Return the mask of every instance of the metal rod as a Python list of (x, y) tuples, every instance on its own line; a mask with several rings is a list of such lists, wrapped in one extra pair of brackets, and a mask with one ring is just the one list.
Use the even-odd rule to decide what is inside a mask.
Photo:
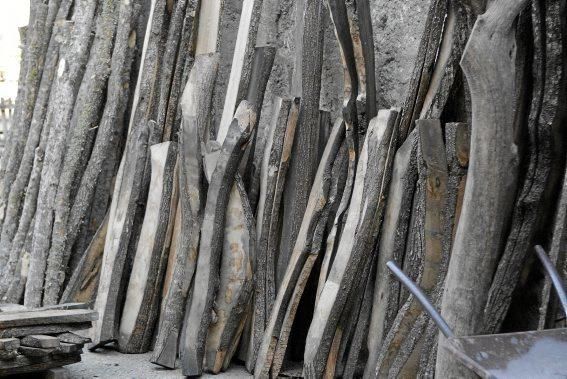
[(454, 333), (443, 318), (431, 303), (428, 298), (419, 287), (392, 261), (387, 262), (387, 266), (397, 278), (417, 299), (436, 324), (445, 337), (449, 338), (454, 337)]
[(567, 317), (567, 296), (563, 282), (553, 263), (551, 261), (545, 251), (540, 245), (536, 245), (535, 250), (538, 257), (543, 265), (553, 284), (562, 306), (565, 314)]

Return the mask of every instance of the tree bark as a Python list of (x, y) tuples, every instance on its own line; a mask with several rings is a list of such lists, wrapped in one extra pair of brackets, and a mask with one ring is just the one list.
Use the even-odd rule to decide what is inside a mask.
[(53, 223), (53, 209), (55, 202), (56, 190), (61, 173), (64, 150), (60, 147), (64, 142), (71, 118), (79, 83), (83, 75), (88, 57), (91, 38), (91, 33), (96, 7), (96, 2), (92, 0), (83, 0), (76, 4), (74, 17), (75, 29), (71, 37), (71, 41), (64, 47), (64, 52), (59, 62), (54, 99), (51, 116), (46, 122), (51, 123), (49, 140), (46, 147), (46, 155), (42, 171), (42, 178), (38, 198), (38, 205), (36, 213), (30, 264), (29, 281), (26, 286), (24, 303), (28, 306), (35, 307), (41, 306), (45, 271), (47, 264), (47, 257)]
[[(508, 218), (513, 206), (511, 194), (515, 192), (518, 161), (514, 136), (515, 62), (515, 20), (527, 1), (504, 1), (491, 3), (486, 13), (478, 18), (464, 52), (461, 64), (470, 88), (472, 104), (471, 148), (467, 187), (465, 191), (462, 211), (452, 251), (441, 308), (441, 313), (456, 335), (467, 335), (480, 333), (483, 329), (482, 318), (492, 277), (508, 226)], [(471, 377), (470, 373), (456, 363), (443, 346), (447, 342), (440, 334), (436, 368), (436, 377)]]

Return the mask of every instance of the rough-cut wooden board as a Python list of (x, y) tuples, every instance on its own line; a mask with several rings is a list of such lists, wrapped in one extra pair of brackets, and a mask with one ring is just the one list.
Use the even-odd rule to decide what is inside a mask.
[(23, 346), (41, 348), (56, 348), (60, 346), (60, 342), (56, 337), (45, 335), (28, 335), (21, 339), (21, 345)]
[(151, 146), (151, 181), (144, 220), (128, 286), (122, 316), (120, 323), (119, 347), (122, 352), (131, 353), (141, 353), (149, 350), (156, 314), (158, 299), (155, 294), (160, 292), (168, 253), (164, 248), (168, 230), (171, 225), (171, 209), (172, 203), (176, 203), (173, 187), (175, 166), (177, 153), (177, 145), (173, 142), (166, 142)]
[(325, 368), (331, 342), (339, 319), (356, 275), (359, 262), (369, 255), (381, 223), (391, 172), (397, 138), (397, 112), (393, 110), (381, 110), (370, 123), (359, 161), (346, 223), (339, 243), (338, 250), (327, 280), (315, 308), (313, 319), (308, 332), (304, 356), (304, 375), (313, 376), (321, 376)]
[(223, 230), (230, 190), (247, 142), (256, 125), (256, 115), (247, 101), (242, 101), (237, 110), (235, 116), (223, 145), (209, 186), (201, 230), (201, 238), (192, 300), (187, 313), (182, 335), (183, 345), (181, 350), (182, 364), (184, 375), (198, 375), (202, 373), (202, 367), (206, 335), (211, 319), (211, 311), (218, 284), (218, 268), (222, 250)]
[(51, 324), (28, 326), (18, 327), (13, 327), (5, 329), (0, 329), (0, 338), (21, 337), (32, 334), (56, 334), (90, 329), (92, 326), (92, 322), (72, 322), (74, 323)]
[(225, 0), (211, 0), (202, 2), (199, 12), (199, 19), (195, 53), (196, 55), (213, 53), (217, 51), (220, 17), (221, 9)]
[[(466, 76), (471, 95), (472, 111), (470, 162), (462, 210), (450, 261), (441, 308), (441, 313), (456, 335), (471, 335), (481, 332), (484, 307), (507, 227), (507, 222), (513, 206), (513, 198), (510, 194), (515, 193), (518, 160), (514, 126), (515, 91), (515, 57), (513, 53), (515, 42), (515, 19), (528, 1), (508, 1), (491, 2), (485, 14), (479, 16), (463, 54), (461, 65)], [(443, 347), (445, 338), (440, 335), (436, 367), (436, 373), (442, 377), (462, 376), (471, 377), (469, 373), (458, 364)]]
[(393, 321), (398, 310), (398, 299), (400, 284), (394, 277), (389, 274), (386, 264), (391, 259), (401, 265), (406, 245), (406, 238), (408, 231), (417, 174), (416, 156), (417, 152), (417, 130), (414, 129), (396, 153), (393, 168), (391, 184), (377, 251), (378, 255), (372, 312), (368, 335), (368, 348), (369, 352), (364, 375), (370, 376), (374, 369), (381, 344)]
[(78, 310), (38, 310), (34, 312), (0, 313), (0, 329), (5, 329), (15, 327), (34, 326), (39, 325), (50, 324), (79, 323), (93, 321), (98, 318), (97, 312), (90, 310), (76, 309)]
[(136, 210), (139, 192), (136, 188), (141, 184), (143, 177), (149, 133), (149, 127), (147, 123), (132, 130), (118, 174), (110, 210), (108, 230), (106, 238), (103, 259), (95, 308), (99, 313), (99, 319), (94, 325), (92, 337), (95, 345), (116, 339), (121, 310), (122, 290), (125, 286), (126, 274), (124, 270), (130, 238), (130, 234)]
[(321, 214), (326, 204), (331, 179), (330, 175), (333, 162), (344, 138), (345, 129), (344, 124), (338, 124), (337, 128), (333, 130), (326, 147), (309, 196), (309, 200), (289, 265), (286, 272), (272, 309), (269, 321), (263, 336), (255, 366), (254, 373), (255, 377), (263, 377), (269, 375), (276, 349), (283, 355), (286, 349), (290, 331), (301, 297), (317, 255), (311, 253), (311, 242)]
[(82, 302), (89, 303), (94, 301), (98, 290), (99, 281), (105, 242), (108, 226), (108, 222), (109, 212), (93, 237), (69, 281), (60, 301), (62, 303), (75, 302)]
[(203, 207), (203, 192), (201, 146), (208, 137), (207, 123), (208, 119), (212, 93), (218, 67), (219, 56), (215, 54), (197, 55), (181, 100), (182, 122), (179, 141), (180, 199), (181, 222), (179, 239), (174, 241), (176, 254), (170, 286), (164, 300), (152, 362), (170, 368), (174, 368), (178, 349), (178, 341), (187, 297), (197, 261), (198, 244)]
[(229, 362), (234, 351), (233, 347), (238, 341), (242, 330), (241, 326), (252, 295), (253, 283), (253, 277), (252, 258), (256, 244), (254, 219), (241, 178), (237, 175), (227, 206), (224, 230), (224, 242), (219, 274), (219, 286), (212, 311), (214, 315), (207, 334), (205, 354), (205, 370), (218, 374), (225, 366), (225, 362)]
[[(424, 236), (416, 240), (418, 244), (415, 251), (421, 258), (422, 266), (419, 272), (418, 285), (431, 297), (438, 284), (438, 278), (443, 278), (448, 259), (448, 251), (443, 239), (445, 228), (444, 219), (447, 197), (447, 162), (441, 126), (439, 120), (418, 120), (415, 125), (419, 135), (418, 152), (418, 162), (419, 180), (418, 185), (423, 189), (420, 193), (423, 199), (416, 203), (421, 205), (413, 210), (423, 223), (422, 230), (412, 232)], [(402, 310), (397, 315), (384, 339), (372, 377), (381, 377), (385, 375), (404, 375), (415, 376), (417, 368), (411, 359), (406, 367), (406, 362), (411, 354), (418, 351), (413, 343), (408, 345), (408, 341), (420, 341), (424, 331), (424, 327), (414, 327), (415, 322), (423, 313), (422, 305), (411, 295), (402, 306)], [(448, 231), (449, 242), (452, 230)]]

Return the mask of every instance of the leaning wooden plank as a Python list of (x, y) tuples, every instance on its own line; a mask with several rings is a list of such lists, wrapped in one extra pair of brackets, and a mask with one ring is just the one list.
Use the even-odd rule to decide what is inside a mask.
[(181, 234), (176, 247), (177, 252), (175, 265), (171, 280), (172, 284), (163, 302), (164, 304), (158, 328), (158, 333), (151, 362), (169, 368), (174, 368), (178, 349), (178, 343), (186, 301), (196, 265), (198, 253), (198, 246), (204, 201), (204, 195), (202, 172), (201, 146), (208, 138), (208, 132), (207, 125), (213, 88), (218, 66), (219, 54), (206, 54), (197, 56), (191, 71), (180, 105), (183, 117), (179, 141), (180, 189), (181, 225)]
[(447, 9), (447, 2), (440, 0), (432, 0), (430, 5), (419, 47), (415, 61), (415, 64), (403, 108), (402, 117), (400, 123), (400, 142), (403, 142), (409, 133), (413, 129), (415, 120), (419, 117), (420, 112), (423, 107), (424, 100), (430, 85), (431, 78), (436, 60), (439, 47), (441, 43), (441, 37), (445, 22), (445, 16)]
[[(2, 249), (21, 251), (21, 246), (15, 247), (16, 242), (21, 242), (27, 233), (31, 216), (22, 209), (19, 216), (20, 207), (30, 208), (31, 201), (27, 200), (28, 194), (37, 194), (39, 183), (33, 183), (32, 179), (38, 170), (36, 162), (36, 150), (38, 146), (42, 146), (42, 152), (49, 134), (48, 127), (44, 128), (50, 95), (54, 87), (53, 84), (60, 52), (59, 45), (63, 35), (70, 32), (71, 21), (64, 21), (68, 15), (72, 0), (66, 0), (60, 6), (50, 39), (38, 93), (35, 102), (27, 139), (17, 174), (11, 186), (7, 201), (4, 222), (6, 226), (2, 228), (2, 237), (0, 243), (0, 258), (3, 254)], [(0, 283), (0, 294), (8, 289)], [(10, 280), (13, 276), (13, 272), (9, 275), (2, 277)], [(33, 213), (35, 213), (36, 201), (33, 201)], [(18, 222), (18, 217), (23, 221)], [(41, 174), (41, 164), (39, 170)], [(38, 195), (28, 195), (33, 197)]]
[(53, 224), (46, 270), (43, 300), (43, 305), (58, 304), (61, 293), (71, 249), (67, 247), (68, 222), (72, 204), (72, 195), (78, 178), (82, 176), (88, 161), (85, 156), (89, 156), (94, 140), (91, 128), (99, 125), (101, 108), (105, 105), (108, 79), (110, 75), (111, 58), (118, 20), (118, 8), (116, 2), (104, 2), (97, 18), (95, 36), (83, 78), (78, 91), (71, 120), (69, 127), (61, 173), (53, 208)]
[(71, 118), (76, 95), (85, 67), (90, 45), (91, 31), (97, 1), (89, 0), (83, 0), (75, 6), (76, 11), (74, 15), (75, 27), (69, 42), (63, 42), (64, 51), (59, 61), (56, 83), (56, 96), (51, 97), (56, 101), (51, 105), (53, 108), (52, 117), (45, 121), (51, 124), (49, 139), (45, 150), (46, 154), (42, 169), (41, 182), (38, 197), (38, 205), (35, 218), (30, 267), (30, 272), (25, 290), (24, 303), (30, 306), (37, 307), (41, 305), (47, 259), (53, 222), (52, 212), (62, 166), (64, 149), (59, 148), (64, 142)]
[(231, 349), (237, 342), (240, 336), (239, 331), (246, 310), (251, 299), (253, 284), (253, 277), (252, 258), (256, 244), (254, 220), (241, 177), (237, 176), (227, 205), (224, 232), (224, 240), (223, 253), (220, 264), (219, 278), (219, 285), (213, 310), (215, 316), (209, 327), (206, 340), (205, 357), (205, 369), (213, 373), (219, 373), (223, 368), (226, 361), (231, 362)]
[[(250, 80), (251, 69), (257, 30), (260, 16), (260, 10), (263, 0), (243, 0), (235, 46), (232, 58), (232, 64), (224, 101), (221, 119), (217, 135), (218, 141), (223, 141), (226, 136), (233, 117), (236, 106), (240, 100), (244, 99), (246, 89)], [(262, 102), (255, 110), (257, 114)]]
[(256, 232), (257, 238), (257, 251), (255, 263), (255, 271), (256, 275), (253, 326), (258, 336), (262, 334), (269, 316), (268, 295), (266, 278), (267, 270), (268, 241), (269, 237), (271, 217), (279, 168), (283, 150), (283, 146), (289, 112), (291, 105), (291, 100), (285, 100), (278, 97), (273, 100), (273, 107), (272, 118), (269, 129), (269, 134), (266, 139), (265, 151), (260, 174), (260, 194), (258, 203)]
[(60, 346), (60, 342), (56, 337), (45, 335), (28, 335), (21, 339), (21, 345), (23, 346), (41, 348), (56, 348)]
[[(286, 221), (282, 226), (280, 246), (280, 252), (277, 262), (277, 282), (279, 287), (283, 281), (284, 274), (291, 259), (292, 254), (307, 206), (311, 187), (316, 173), (318, 153), (313, 147), (318, 145), (318, 127), (323, 48), (323, 35), (324, 7), (323, 0), (306, 0), (303, 16), (304, 26), (297, 32), (302, 33), (302, 47), (296, 55), (297, 63), (292, 81), (292, 94), (302, 98), (300, 117), (296, 133), (295, 143), (286, 186), (286, 190), (284, 194), (284, 213), (283, 217)], [(294, 86), (294, 81), (301, 84)]]
[[(414, 251), (421, 257), (422, 266), (419, 272), (418, 284), (431, 298), (439, 285), (438, 281), (444, 278), (449, 252), (446, 242), (450, 245), (451, 231), (445, 224), (445, 217), (447, 210), (447, 163), (445, 149), (441, 127), (439, 120), (417, 120), (416, 125), (419, 134), (418, 153), (418, 164), (419, 180), (418, 184), (422, 189), (423, 200), (420, 200), (421, 205), (414, 210), (423, 221), (423, 229), (415, 232), (422, 234), (423, 238), (416, 240), (417, 246)], [(400, 310), (397, 315), (384, 339), (374, 372), (371, 377), (381, 377), (385, 375), (416, 375), (418, 367), (410, 362), (409, 367), (405, 365), (410, 355), (420, 353), (415, 344), (406, 343), (410, 341), (421, 341), (424, 331), (423, 327), (414, 327), (417, 319), (423, 312), (421, 305), (414, 296), (410, 296)], [(444, 240), (446, 230), (448, 241)]]
[(69, 281), (61, 298), (60, 303), (79, 302), (91, 303), (95, 300), (99, 284), (100, 275), (109, 220), (109, 212), (97, 231), (83, 255), (77, 267), (73, 273)]
[(87, 330), (92, 327), (92, 322), (74, 322), (72, 323), (52, 324), (28, 326), (7, 328), (8, 329), (0, 329), (0, 338), (21, 337), (32, 334), (54, 334)]
[[(506, 1), (490, 3), (486, 12), (478, 18), (464, 52), (461, 63), (471, 93), (472, 109), (470, 164), (462, 211), (453, 246), (441, 309), (441, 313), (456, 335), (476, 334), (482, 331), (482, 318), (493, 274), (508, 225), (507, 221), (513, 206), (513, 198), (510, 194), (515, 193), (518, 162), (514, 127), (515, 91), (515, 57), (509, 53), (515, 44), (515, 19), (528, 1)], [(442, 377), (471, 377), (469, 373), (455, 361), (443, 347), (447, 340), (440, 336), (435, 375)]]
[(122, 296), (121, 291), (125, 283), (125, 276), (124, 269), (130, 238), (130, 234), (138, 199), (139, 191), (135, 189), (140, 185), (143, 176), (149, 132), (149, 125), (147, 123), (132, 130), (117, 177), (122, 179), (116, 183), (110, 210), (108, 230), (105, 242), (104, 252), (95, 308), (99, 313), (99, 321), (95, 323), (92, 337), (95, 345), (116, 339), (116, 334), (120, 317), (121, 303)]
[[(279, 233), (281, 226), (281, 204), (289, 166), (295, 133), (298, 121), (300, 109), (300, 98), (295, 98), (291, 103), (289, 110), (285, 116), (285, 131), (280, 159), (276, 165), (277, 174), (271, 204), (263, 205), (264, 211), (257, 215), (264, 214), (269, 211), (269, 220), (257, 221), (257, 232), (267, 237), (264, 259), (264, 248), (260, 241), (256, 253), (256, 268), (255, 301), (262, 301), (259, 292), (264, 292), (264, 304), (257, 302), (253, 314), (250, 348), (246, 359), (246, 366), (248, 371), (252, 372), (270, 314), (277, 290), (276, 285), (276, 265), (279, 248)], [(261, 267), (265, 267), (265, 274), (261, 271)], [(265, 223), (260, 230), (260, 223)], [(265, 258), (266, 263), (262, 262)]]
[[(525, 153), (528, 161), (519, 186), (505, 248), (494, 275), (485, 311), (485, 329), (489, 334), (499, 331), (512, 301), (512, 295), (519, 282), (526, 258), (533, 248), (533, 238), (537, 231), (545, 201), (544, 196), (548, 186), (553, 163), (554, 138), (560, 130), (560, 100), (562, 73), (563, 68), (561, 62), (562, 52), (560, 48), (552, 47), (546, 49), (546, 43), (558, 47), (564, 45), (561, 41), (561, 25), (559, 13), (559, 4), (546, 4), (548, 9), (539, 9), (540, 5), (534, 3), (532, 14), (534, 29), (534, 54), (532, 66), (533, 87), (532, 94), (532, 103), (528, 118), (528, 140)], [(546, 25), (541, 25), (541, 14), (550, 19)]]
[(295, 245), (291, 259), (275, 301), (271, 312), (269, 322), (266, 328), (259, 350), (254, 371), (255, 377), (264, 377), (269, 375), (276, 349), (284, 355), (286, 349), (290, 330), (306, 284), (317, 255), (312, 253), (311, 246), (314, 231), (326, 204), (330, 185), (332, 164), (344, 138), (345, 129), (344, 124), (337, 124), (330, 137), (317, 172), (309, 197), (309, 201)]
[[(443, 253), (444, 259), (440, 268), (436, 287), (431, 297), (435, 306), (439, 308), (452, 245), (462, 206), (462, 201), (466, 184), (470, 142), (470, 130), (467, 123), (446, 123), (445, 128), (445, 140), (448, 172), (445, 209), (443, 219), (442, 235)], [(424, 335), (419, 362), (418, 376), (434, 376), (435, 360), (437, 353), (437, 344), (439, 331), (433, 320), (429, 319)]]
[[(106, 93), (106, 104), (98, 128), (92, 152), (83, 174), (70, 210), (66, 239), (66, 247), (65, 257), (70, 256), (70, 251), (78, 238), (80, 230), (88, 221), (88, 214), (95, 198), (97, 187), (103, 179), (103, 167), (108, 160), (121, 159), (116, 157), (117, 153), (116, 139), (124, 132), (124, 115), (127, 105), (129, 90), (128, 86), (137, 36), (135, 29), (139, 9), (128, 2), (121, 1), (118, 19), (119, 20), (110, 67), (111, 70)], [(84, 251), (79, 252), (85, 256)], [(92, 249), (87, 251), (93, 253)]]
[(322, 261), (318, 283), (316, 298), (316, 302), (318, 302), (333, 261), (338, 247), (337, 239), (340, 235), (343, 225), (346, 220), (345, 216), (348, 209), (355, 177), (356, 163), (357, 151), (356, 153), (352, 128), (347, 128), (345, 132), (345, 139), (347, 143), (348, 155), (348, 159), (347, 178), (344, 190), (330, 230), (327, 237), (325, 249), (325, 254)]
[(415, 186), (417, 179), (416, 155), (417, 151), (417, 131), (414, 129), (396, 153), (389, 192), (388, 202), (386, 208), (378, 246), (378, 258), (371, 319), (368, 334), (368, 357), (364, 375), (369, 377), (376, 366), (376, 362), (381, 344), (391, 325), (398, 310), (399, 283), (389, 274), (386, 264), (391, 259), (401, 265), (405, 249)]
[(164, 255), (164, 245), (170, 224), (175, 165), (177, 152), (177, 145), (173, 142), (164, 142), (150, 147), (152, 164), (151, 169), (151, 181), (144, 220), (128, 286), (120, 326), (118, 343), (121, 352), (130, 353), (141, 353), (149, 350), (155, 319), (157, 315), (152, 309), (157, 299), (154, 294), (161, 290), (167, 252)]
[(243, 153), (243, 148), (248, 140), (256, 125), (256, 116), (248, 102), (243, 100), (236, 111), (235, 116), (223, 145), (209, 186), (201, 230), (201, 235), (193, 295), (183, 329), (183, 346), (181, 353), (184, 375), (198, 375), (202, 373), (202, 367), (206, 335), (211, 319), (211, 311), (218, 284), (218, 269), (223, 239), (223, 228), (229, 195), (239, 163)]
[(0, 364), (0, 376), (25, 374), (26, 373), (35, 373), (44, 371), (56, 367), (72, 364), (81, 361), (81, 355), (77, 353), (71, 353), (73, 354), (56, 355), (47, 359), (34, 359), (21, 355), (10, 361), (2, 361)]
[(79, 323), (84, 322), (95, 321), (98, 317), (97, 312), (90, 310), (76, 309), (78, 310), (39, 310), (34, 312), (0, 313), (0, 329), (48, 324)]
[(397, 141), (397, 112), (392, 110), (381, 110), (376, 118), (371, 121), (359, 161), (350, 204), (346, 222), (334, 262), (314, 312), (314, 317), (308, 332), (304, 357), (304, 375), (320, 376), (323, 372), (338, 319), (346, 302), (359, 262), (368, 255), (381, 224), (390, 177), (394, 151)]
[(35, 221), (35, 217), (33, 217), (30, 224), (30, 227), (25, 238), (23, 245), (13, 278), (6, 292), (2, 298), (3, 301), (18, 303), (22, 301), (24, 297), (24, 293), (28, 275), (29, 274), (29, 270), (33, 232), (33, 225)]

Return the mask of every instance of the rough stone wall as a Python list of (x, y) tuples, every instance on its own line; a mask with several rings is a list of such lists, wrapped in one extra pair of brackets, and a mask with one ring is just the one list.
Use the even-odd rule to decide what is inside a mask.
[(407, 89), (412, 73), (420, 41), (431, 0), (369, 0), (371, 11), (374, 40), (378, 108), (401, 107), (405, 99)]

